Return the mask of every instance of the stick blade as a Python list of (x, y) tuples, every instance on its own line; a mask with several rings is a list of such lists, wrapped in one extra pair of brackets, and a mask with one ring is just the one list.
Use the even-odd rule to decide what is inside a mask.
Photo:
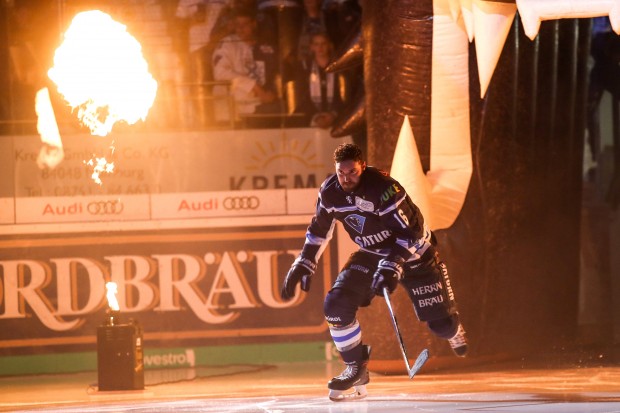
[(429, 353), (428, 349), (424, 349), (419, 355), (413, 365), (408, 371), (410, 379), (414, 379), (413, 378), (426, 362), (427, 361), (429, 357)]

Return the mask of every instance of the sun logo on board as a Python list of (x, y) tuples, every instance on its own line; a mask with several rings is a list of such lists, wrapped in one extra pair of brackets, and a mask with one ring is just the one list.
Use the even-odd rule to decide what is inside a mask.
[(300, 163), (303, 167), (310, 168), (319, 168), (324, 167), (324, 163), (320, 160), (313, 143), (312, 139), (298, 140), (300, 139), (284, 139), (277, 140), (273, 139), (269, 140), (256, 140), (249, 156), (249, 163), (246, 167), (247, 170), (263, 170), (271, 165), (282, 161), (288, 163), (295, 161)]

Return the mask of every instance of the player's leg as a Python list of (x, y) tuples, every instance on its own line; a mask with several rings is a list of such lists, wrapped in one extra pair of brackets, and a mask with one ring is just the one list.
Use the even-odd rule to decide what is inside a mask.
[[(324, 304), (324, 312), (334, 343), (346, 366), (343, 372), (328, 382), (331, 400), (342, 400), (346, 398), (360, 398), (366, 395), (365, 386), (369, 381), (367, 366), (370, 354), (370, 347), (362, 343), (362, 331), (356, 316), (358, 308), (369, 305), (372, 298), (370, 291), (372, 276), (373, 261), (363, 253), (354, 253), (338, 276), (332, 288), (326, 296)], [(356, 388), (353, 393), (343, 393), (352, 387)]]
[(402, 281), (413, 304), (416, 314), (420, 321), (427, 322), (428, 327), (435, 335), (448, 341), (452, 349), (457, 356), (463, 357), (467, 354), (468, 347), (464, 329), (459, 319), (454, 293), (451, 286), (446, 265), (440, 260), (439, 255), (433, 246), (430, 246), (419, 261), (406, 263), (404, 270), (404, 276)]

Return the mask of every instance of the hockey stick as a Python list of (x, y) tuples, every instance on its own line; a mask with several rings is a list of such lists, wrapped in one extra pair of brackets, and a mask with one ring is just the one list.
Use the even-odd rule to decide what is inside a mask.
[(428, 349), (424, 349), (418, 356), (414, 363), (410, 368), (409, 364), (409, 360), (406, 353), (406, 350), (394, 312), (390, 298), (389, 299), (390, 294), (387, 288), (385, 286), (383, 289), (383, 293), (391, 318), (393, 325), (400, 347), (405, 363), (409, 377), (411, 380), (417, 372), (418, 372), (428, 359), (429, 355)]

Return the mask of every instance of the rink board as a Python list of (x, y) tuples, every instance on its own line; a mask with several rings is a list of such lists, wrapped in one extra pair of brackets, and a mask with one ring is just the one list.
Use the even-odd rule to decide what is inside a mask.
[[(14, 137), (0, 141), (3, 178), (0, 189), (0, 339), (1, 375), (35, 371), (26, 360), (48, 359), (52, 362), (33, 362), (45, 371), (92, 368), (97, 327), (106, 322), (106, 281), (117, 282), (122, 321), (135, 320), (143, 328), (145, 355), (154, 349), (240, 348), (223, 359), (243, 358), (246, 345), (260, 353), (286, 346), (329, 341), (329, 334), (322, 312), (322, 302), (342, 259), (340, 237), (336, 236), (324, 253), (314, 279), (311, 295), (299, 292), (292, 301), (283, 302), (278, 291), (289, 267), (303, 245), (306, 229), (314, 211), (319, 184), (333, 169), (333, 148), (345, 139), (332, 139), (321, 130), (287, 130), (225, 131), (203, 133), (132, 135), (116, 142), (116, 173), (102, 177), (104, 184), (97, 187), (84, 169), (83, 158), (91, 152), (105, 150), (107, 143), (88, 136), (69, 136), (65, 141), (64, 161), (55, 169), (39, 169), (36, 164), (40, 143), (37, 137)], [(288, 351), (272, 351), (286, 358)], [(74, 361), (60, 362), (66, 356)]]

